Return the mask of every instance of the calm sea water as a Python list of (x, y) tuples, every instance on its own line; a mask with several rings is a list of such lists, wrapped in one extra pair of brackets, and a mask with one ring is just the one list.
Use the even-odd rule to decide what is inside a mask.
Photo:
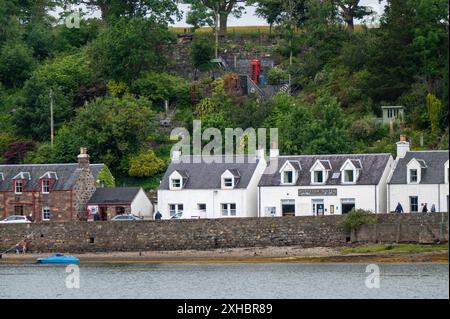
[(103, 298), (175, 298), (184, 299), (197, 298), (201, 299), (218, 298), (262, 298), (289, 299), (318, 298), (449, 298), (449, 266), (442, 264), (380, 264), (381, 275), (379, 289), (368, 289), (365, 284), (368, 275), (365, 264), (309, 264), (287, 263), (269, 263), (267, 264), (165, 264), (143, 265), (80, 265), (80, 289), (66, 289), (66, 266), (28, 265), (0, 265), (0, 298)]

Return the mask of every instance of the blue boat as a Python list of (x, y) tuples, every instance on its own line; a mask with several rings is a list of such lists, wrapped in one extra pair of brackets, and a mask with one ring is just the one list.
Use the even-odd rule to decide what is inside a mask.
[(48, 257), (42, 258), (38, 258), (36, 262), (40, 264), (77, 264), (81, 261), (79, 259), (73, 256), (65, 256), (61, 253), (57, 253), (53, 255)]

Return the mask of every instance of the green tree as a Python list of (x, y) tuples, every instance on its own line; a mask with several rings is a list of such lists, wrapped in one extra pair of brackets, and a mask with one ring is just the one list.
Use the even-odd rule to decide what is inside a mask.
[(108, 27), (103, 28), (98, 37), (93, 41), (89, 51), (91, 59), (96, 66), (96, 70), (99, 77), (106, 79), (112, 79), (118, 81), (123, 81), (129, 84), (134, 80), (140, 77), (143, 72), (150, 71), (160, 71), (164, 69), (168, 62), (167, 53), (168, 46), (173, 39), (166, 26), (149, 20), (136, 18), (130, 19), (121, 18)]
[(427, 96), (426, 100), (427, 104), (428, 115), (431, 126), (431, 130), (433, 134), (435, 134), (439, 133), (440, 129), (440, 124), (442, 116), (443, 108), (442, 102), (434, 95), (430, 93)]
[(35, 60), (33, 59), (32, 52), (25, 44), (18, 42), (6, 42), (0, 49), (0, 82), (2, 82), (5, 87), (12, 88), (21, 86), (25, 80), (29, 78), (35, 65)]
[(93, 161), (106, 163), (114, 172), (125, 174), (128, 170), (128, 157), (138, 152), (144, 146), (147, 139), (154, 129), (155, 114), (151, 109), (151, 102), (144, 98), (137, 99), (130, 96), (125, 96), (121, 99), (112, 97), (99, 98), (78, 110), (74, 119), (59, 130), (55, 137), (54, 155), (58, 161), (67, 162), (71, 161), (81, 145), (88, 147)]
[(211, 61), (214, 57), (214, 45), (212, 39), (208, 37), (196, 37), (193, 42), (190, 54), (191, 60), (196, 70), (205, 71), (209, 70), (212, 66)]
[(166, 165), (166, 163), (161, 159), (157, 157), (153, 150), (148, 149), (131, 158), (129, 162), (129, 170), (128, 172), (130, 176), (137, 177), (151, 177), (163, 171)]
[(102, 187), (109, 188), (115, 188), (116, 186), (115, 178), (114, 177), (109, 169), (107, 165), (104, 165), (98, 175), (98, 181)]
[(50, 135), (50, 100), (49, 93), (51, 88), (53, 90), (54, 112), (54, 118), (55, 128), (59, 128), (64, 122), (69, 120), (75, 113), (74, 100), (76, 94), (81, 86), (89, 86), (93, 81), (92, 71), (85, 54), (81, 52), (73, 55), (59, 57), (46, 63), (40, 65), (33, 73), (30, 79), (26, 81), (22, 92), (23, 96), (19, 101), (14, 114), (13, 121), (20, 129), (20, 133), (25, 136), (30, 136), (39, 141), (47, 140)]

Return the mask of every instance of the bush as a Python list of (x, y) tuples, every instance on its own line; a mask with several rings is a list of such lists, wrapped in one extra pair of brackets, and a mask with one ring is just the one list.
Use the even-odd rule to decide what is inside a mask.
[(278, 84), (287, 81), (289, 76), (287, 72), (279, 68), (276, 68), (276, 67), (269, 70), (267, 76), (269, 84)]
[(149, 149), (149, 150), (145, 151), (130, 159), (129, 164), (129, 175), (135, 177), (150, 177), (160, 172), (164, 169), (166, 165), (164, 161), (156, 156), (153, 150)]
[(112, 174), (108, 167), (105, 164), (100, 172), (99, 171), (98, 177), (98, 181), (101, 185), (103, 187), (109, 188), (113, 188), (116, 186), (115, 179)]
[(345, 219), (339, 224), (339, 228), (340, 228), (348, 232), (352, 231), (353, 230), (358, 230), (361, 226), (371, 224), (375, 224), (377, 220), (376, 216), (372, 212), (360, 209), (356, 210), (355, 209), (350, 212), (350, 213), (346, 215)]

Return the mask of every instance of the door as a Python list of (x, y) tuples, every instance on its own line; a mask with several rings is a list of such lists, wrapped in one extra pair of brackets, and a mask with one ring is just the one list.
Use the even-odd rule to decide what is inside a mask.
[(295, 200), (282, 200), (281, 202), (282, 212), (282, 216), (295, 216)]
[(354, 208), (355, 210), (356, 205), (355, 203), (355, 199), (343, 199), (341, 200), (342, 214), (346, 214), (350, 213)]
[(316, 216), (323, 216), (325, 212), (325, 208), (324, 201), (321, 199), (317, 199), (319, 200), (313, 200), (312, 203), (312, 207), (313, 215)]

